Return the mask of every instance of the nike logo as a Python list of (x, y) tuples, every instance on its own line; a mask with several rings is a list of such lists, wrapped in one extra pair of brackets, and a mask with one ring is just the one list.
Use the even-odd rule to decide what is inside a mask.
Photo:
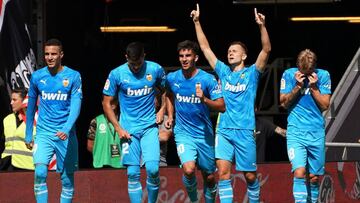
[(180, 84), (176, 83), (174, 83), (174, 86), (178, 87), (179, 88), (180, 88)]
[(129, 79), (124, 79), (123, 82), (130, 83)]
[(40, 80), (40, 83), (44, 83), (42, 84), (46, 85), (46, 80)]

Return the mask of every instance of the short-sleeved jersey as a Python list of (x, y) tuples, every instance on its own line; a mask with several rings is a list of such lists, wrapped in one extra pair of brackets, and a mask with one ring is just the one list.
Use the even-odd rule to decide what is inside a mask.
[(218, 83), (214, 76), (200, 69), (198, 71), (192, 78), (186, 79), (183, 74), (181, 69), (179, 70), (168, 74), (166, 82), (167, 88), (173, 93), (176, 113), (175, 118), (175, 125), (174, 130), (175, 136), (178, 134), (186, 134), (198, 138), (202, 138), (205, 136), (213, 136), (213, 130), (210, 118), (210, 111), (207, 105), (201, 102), (200, 98), (196, 96), (196, 86), (200, 86), (204, 94), (204, 96), (212, 100), (215, 100), (222, 97), (221, 89), (218, 85)]
[(159, 64), (149, 61), (145, 61), (139, 73), (133, 73), (126, 63), (118, 67), (111, 71), (107, 79), (102, 93), (109, 96), (118, 96), (120, 105), (120, 110), (121, 112), (119, 120), (121, 127), (123, 128), (131, 134), (138, 132), (156, 123), (155, 106), (155, 99), (156, 87), (164, 87), (166, 78), (164, 70)]
[(255, 118), (254, 107), (256, 96), (256, 94), (260, 72), (256, 69), (256, 65), (254, 64), (249, 67), (246, 67), (239, 71), (232, 71), (230, 67), (219, 60), (218, 59), (215, 66), (215, 70), (221, 81), (223, 95), (226, 107), (226, 111), (220, 114), (219, 124), (218, 127), (221, 128), (242, 129), (246, 129), (255, 130)]
[(68, 119), (70, 112), (71, 98), (82, 98), (82, 86), (80, 73), (66, 66), (64, 66), (62, 71), (59, 72), (55, 75), (51, 75), (47, 67), (42, 68), (34, 72), (31, 77), (29, 92), (28, 93), (29, 97), (36, 98), (39, 96), (40, 100), (38, 113), (37, 130), (37, 135), (43, 135), (55, 134), (63, 128)]
[[(304, 88), (301, 89), (301, 94), (297, 100), (289, 107), (288, 126), (288, 130), (291, 130), (292, 128), (303, 129), (315, 130), (324, 128), (324, 119), (320, 110), (310, 92), (308, 84), (308, 80), (304, 80)], [(290, 68), (285, 71), (282, 76), (281, 82), (280, 93), (283, 94), (289, 94), (296, 85), (295, 72), (297, 72), (299, 68)], [(328, 71), (320, 69), (315, 69), (315, 73), (317, 74), (318, 78), (317, 86), (321, 94), (331, 94), (331, 84), (330, 75)]]

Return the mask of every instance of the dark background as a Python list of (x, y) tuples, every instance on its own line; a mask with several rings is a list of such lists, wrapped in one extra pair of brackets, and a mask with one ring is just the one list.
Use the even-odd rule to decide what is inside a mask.
[[(246, 44), (249, 50), (247, 64), (254, 63), (261, 48), (260, 37), (258, 27), (254, 20), (254, 7), (266, 16), (266, 24), (271, 39), (272, 49), (269, 64), (278, 58), (290, 58), (288, 65), (293, 65), (294, 59), (301, 49), (310, 48), (318, 55), (318, 66), (330, 71), (333, 84), (332, 89), (335, 90), (337, 84), (360, 45), (360, 23), (354, 24), (343, 22), (290, 22), (288, 17), (299, 16), (360, 16), (360, 7), (358, 1), (346, 1), (325, 3), (257, 4), (234, 4), (229, 0), (206, 0), (194, 1), (190, 0), (138, 1), (115, 0), (106, 2), (102, 0), (66, 0), (60, 1), (45, 1), (44, 14), (44, 40), (51, 38), (58, 38), (63, 42), (65, 55), (63, 63), (79, 71), (82, 75), (84, 96), (81, 114), (77, 123), (80, 151), (80, 167), (91, 167), (91, 155), (86, 150), (86, 138), (88, 126), (91, 119), (102, 112), (101, 99), (103, 85), (110, 70), (125, 62), (124, 51), (127, 44), (132, 41), (141, 41), (146, 44), (146, 60), (153, 60), (166, 67), (178, 66), (176, 46), (178, 42), (187, 39), (196, 40), (193, 22), (189, 16), (192, 9), (196, 9), (196, 2), (200, 3), (201, 14), (200, 19), (205, 33), (215, 54), (220, 59), (226, 62), (226, 56), (228, 45), (231, 41), (240, 40)], [(178, 30), (173, 33), (101, 33), (99, 27), (104, 25), (166, 25)], [(273, 155), (272, 160), (286, 160), (285, 148), (285, 142), (279, 138), (274, 138), (269, 150)], [(286, 114), (280, 110), (279, 113), (265, 115), (281, 126), (286, 128)], [(198, 65), (207, 66), (206, 59), (201, 55)], [(280, 77), (284, 67), (274, 67), (278, 68)], [(34, 2), (33, 10), (40, 6)], [(36, 30), (32, 30), (32, 35), (37, 36)], [(40, 64), (42, 59), (37, 59)], [(262, 110), (266, 113), (266, 108)]]

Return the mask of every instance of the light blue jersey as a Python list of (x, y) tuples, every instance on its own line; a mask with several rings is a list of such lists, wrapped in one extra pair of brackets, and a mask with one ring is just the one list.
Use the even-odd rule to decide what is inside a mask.
[(212, 173), (216, 170), (215, 163), (215, 150), (214, 152), (215, 139), (213, 131), (212, 123), (210, 119), (210, 110), (206, 104), (202, 103), (199, 97), (196, 97), (196, 87), (200, 87), (204, 94), (204, 96), (212, 100), (215, 100), (222, 97), (221, 89), (219, 86), (217, 81), (214, 76), (200, 69), (197, 69), (198, 72), (191, 78), (187, 79), (184, 76), (181, 69), (169, 74), (167, 78), (167, 86), (174, 95), (175, 107), (176, 112), (174, 132), (178, 155), (182, 164), (191, 161), (195, 161), (201, 170), (207, 173)]
[(166, 86), (170, 89), (174, 96), (176, 114), (175, 118), (176, 118), (174, 130), (174, 134), (186, 134), (196, 138), (202, 138), (205, 136), (214, 136), (212, 124), (210, 118), (210, 111), (207, 105), (201, 102), (200, 98), (196, 97), (196, 86), (199, 85), (204, 93), (204, 96), (212, 100), (215, 100), (222, 97), (221, 89), (218, 86), (217, 81), (214, 76), (198, 68), (198, 73), (190, 79), (186, 79), (183, 75), (181, 68), (180, 70), (168, 74)]
[[(325, 154), (325, 137), (324, 120), (321, 111), (312, 96), (308, 85), (308, 78), (304, 82), (304, 87), (300, 90), (300, 94), (289, 108), (287, 135), (287, 142), (288, 156), (292, 166), (292, 171), (293, 171), (301, 167), (308, 167), (308, 170), (311, 174), (320, 175), (324, 174)], [(296, 85), (295, 73), (298, 71), (298, 68), (289, 68), (282, 75), (280, 93), (283, 94), (289, 94)], [(331, 82), (329, 73), (327, 71), (320, 69), (315, 69), (315, 73), (317, 74), (318, 78), (317, 86), (321, 94), (331, 94)]]
[[(63, 131), (70, 114), (70, 109), (71, 99), (82, 99), (82, 93), (81, 76), (78, 72), (64, 65), (64, 69), (55, 75), (51, 75), (47, 67), (42, 68), (32, 74), (28, 95), (32, 98), (40, 98), (36, 134), (37, 137), (44, 135), (55, 135), (59, 131)], [(75, 130), (73, 126), (68, 126), (69, 130)]]
[[(308, 85), (308, 80), (305, 80), (304, 88), (301, 90), (301, 94), (298, 99), (293, 105), (289, 107), (288, 126), (288, 130), (292, 130), (293, 128), (300, 129), (315, 130), (319, 130), (324, 128), (324, 119), (321, 111), (317, 105), (316, 102), (311, 95)], [(290, 68), (285, 71), (282, 76), (281, 83), (280, 93), (287, 94), (291, 92), (296, 85), (295, 72), (298, 71), (298, 68)], [(317, 74), (318, 78), (317, 86), (321, 94), (331, 94), (331, 82), (329, 72), (325, 70), (319, 69), (315, 69), (315, 73)]]
[[(47, 66), (34, 72), (31, 77), (29, 93), (29, 106), (27, 112), (30, 117), (34, 116), (35, 105), (30, 105), (35, 103), (38, 97), (40, 98), (36, 134), (34, 144), (34, 164), (48, 164), (55, 153), (56, 155), (57, 171), (61, 173), (64, 169), (70, 173), (78, 169), (78, 146), (74, 124), (80, 112), (82, 93), (81, 75), (78, 72), (64, 65), (63, 70), (54, 75), (51, 75)], [(26, 134), (26, 142), (29, 143), (32, 139), (32, 125), (27, 125)], [(68, 135), (67, 139), (62, 140), (55, 134), (62, 131)], [(32, 124), (32, 119), (29, 119), (29, 124)]]
[(149, 61), (145, 61), (139, 73), (133, 73), (129, 68), (127, 62), (111, 71), (106, 82), (102, 93), (109, 96), (114, 96), (118, 95), (121, 112), (119, 120), (121, 127), (131, 134), (139, 132), (155, 124), (156, 122), (155, 107), (154, 103), (156, 94), (155, 87), (160, 86), (164, 87), (165, 81), (165, 73), (162, 67), (157, 63)]
[(255, 120), (254, 105), (256, 97), (256, 94), (260, 72), (256, 68), (255, 64), (254, 64), (239, 71), (232, 71), (230, 67), (218, 59), (215, 66), (215, 70), (221, 81), (223, 95), (226, 107), (226, 111), (220, 114), (219, 124), (218, 128), (244, 129), (255, 130)]

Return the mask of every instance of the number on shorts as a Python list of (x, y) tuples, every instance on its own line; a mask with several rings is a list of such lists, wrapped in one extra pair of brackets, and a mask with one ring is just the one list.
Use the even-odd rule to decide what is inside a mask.
[(122, 153), (124, 154), (128, 154), (129, 152), (129, 144), (127, 143), (123, 143), (122, 146)]
[(184, 144), (180, 144), (179, 146), (178, 144), (177, 151), (180, 155), (181, 154), (185, 151)]

